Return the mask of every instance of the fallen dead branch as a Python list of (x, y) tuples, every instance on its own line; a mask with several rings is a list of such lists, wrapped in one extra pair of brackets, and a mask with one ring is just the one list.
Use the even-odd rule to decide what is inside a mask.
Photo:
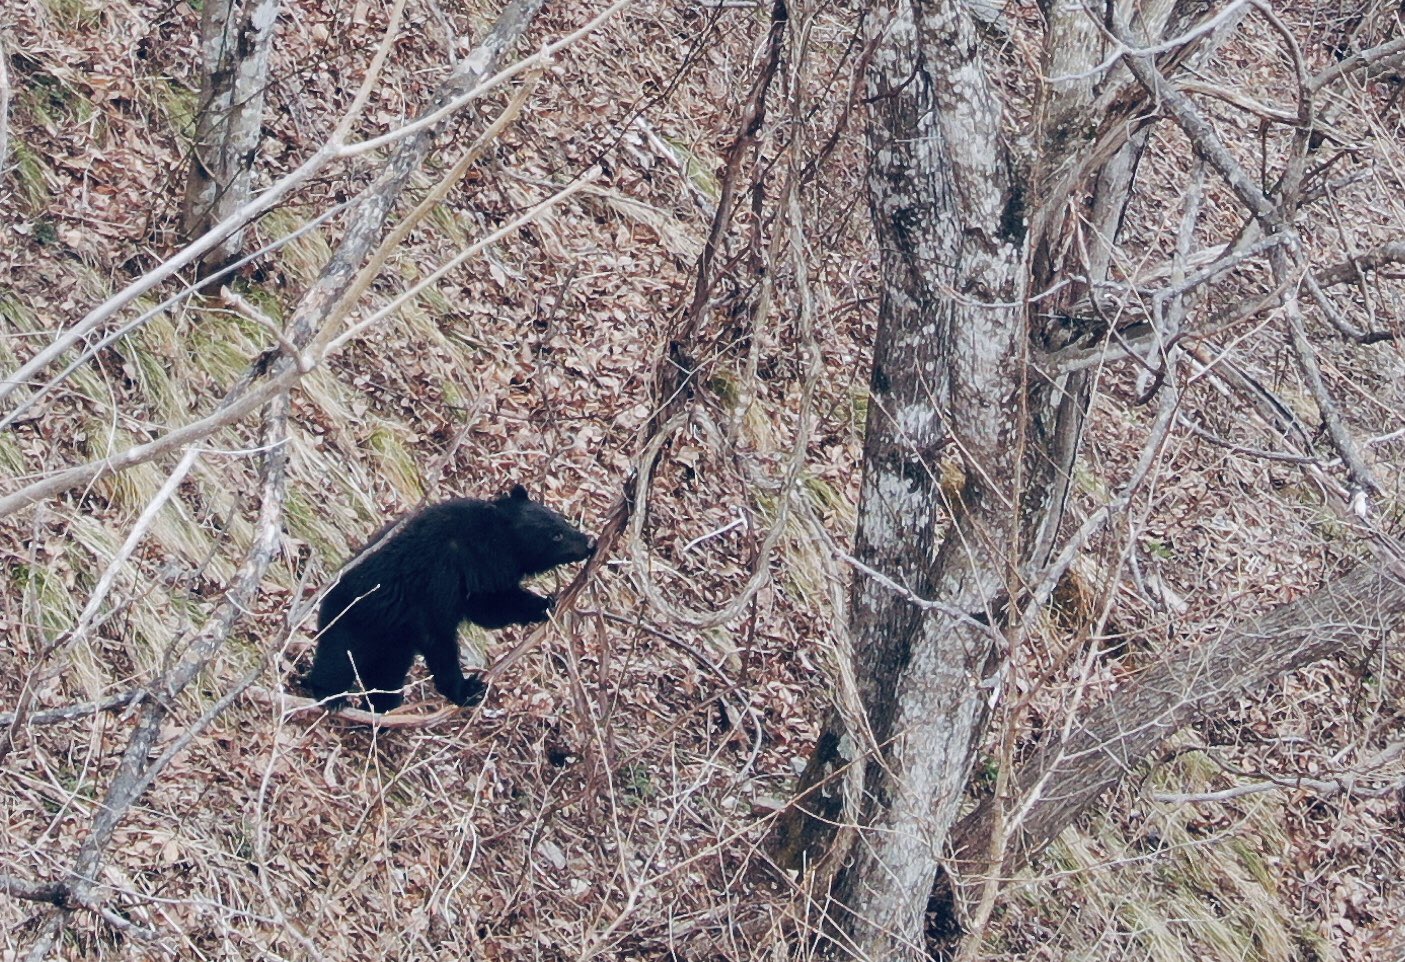
[[(1302, 667), (1339, 654), (1360, 655), (1405, 623), (1405, 582), (1373, 566), (1365, 565), (1331, 580), (1304, 597), (1231, 627), (1194, 650), (1172, 652), (1129, 682), (1075, 724), (1069, 735), (1048, 745), (1014, 774), (1008, 798), (987, 798), (957, 824), (952, 834), (952, 864), (960, 874), (980, 865), (997, 819), (1004, 817), (1011, 837), (1004, 862), (993, 874), (1007, 880), (1110, 789), (1147, 760), (1166, 739), (1199, 717), (1212, 715), (1241, 693), (1256, 691), (1274, 679)], [(942, 880), (939, 897), (951, 899), (950, 879)], [(963, 888), (980, 880), (962, 876), (959, 883)]]

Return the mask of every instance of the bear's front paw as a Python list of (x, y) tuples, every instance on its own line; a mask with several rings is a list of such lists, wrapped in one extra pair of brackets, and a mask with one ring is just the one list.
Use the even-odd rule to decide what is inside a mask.
[(476, 674), (461, 679), (454, 692), (449, 696), (451, 701), (462, 707), (473, 707), (482, 701), (487, 689), (486, 685), (482, 682), (478, 675)]
[(548, 596), (546, 597), (538, 598), (535, 606), (536, 610), (533, 614), (531, 621), (535, 624), (549, 620), (550, 614), (555, 608), (556, 602), (554, 597)]

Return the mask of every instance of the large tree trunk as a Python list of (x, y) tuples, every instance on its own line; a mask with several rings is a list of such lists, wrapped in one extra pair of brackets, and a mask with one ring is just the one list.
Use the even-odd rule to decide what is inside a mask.
[[(871, 207), (885, 272), (868, 412), (856, 551), (858, 561), (882, 577), (858, 576), (853, 589), (851, 626), (867, 727), (879, 757), (868, 760), (858, 842), (833, 883), (830, 954), (870, 959), (920, 958), (926, 896), (986, 721), (1001, 618), (1007, 603), (1015, 530), (1022, 402), (1022, 293), (1023, 212), (1000, 133), (999, 106), (978, 58), (974, 31), (958, 2), (872, 13), (868, 27), (878, 44), (868, 76)], [(813, 785), (853, 757), (854, 739), (836, 717), (822, 738), (804, 782)], [(792, 857), (824, 847), (829, 831), (798, 811), (781, 831)]]
[[(1050, 381), (1030, 371), (1027, 351), (1064, 348), (1071, 337), (1067, 309), (1105, 276), (1146, 133), (1140, 98), (1118, 96), (1129, 80), (1095, 83), (1092, 67), (1104, 57), (1101, 29), (1081, 7), (1052, 9), (1046, 38), (1045, 75), (1029, 179), (1017, 182), (1001, 137), (1000, 106), (980, 64), (974, 33), (959, 3), (915, 4), (868, 21), (873, 37), (883, 37), (869, 74), (871, 202), (885, 272), (871, 389), (856, 553), (863, 568), (854, 586), (851, 625), (866, 732), (832, 715), (801, 780), (799, 802), (779, 826), (777, 854), (791, 868), (809, 865), (846, 819), (844, 767), (865, 765), (863, 800), (857, 805), (860, 837), (833, 881), (832, 949), (859, 958), (922, 957), (924, 912), (934, 873), (999, 685), (997, 644), (1032, 582), (1056, 547), (1087, 411), (1087, 385), (1081, 373)], [(1163, 1), (1140, 10), (1147, 33), (1158, 34), (1171, 7)], [(952, 903), (938, 904), (948, 936), (961, 934)], [(1074, 257), (1079, 234), (1089, 228), (1086, 263)], [(1025, 196), (1033, 204), (1029, 236), (1022, 234)], [(965, 854), (978, 861), (982, 838), (970, 837)], [(1042, 297), (1026, 313), (1025, 286)]]
[[(252, 168), (259, 142), (273, 31), (279, 11), (279, 0), (205, 0), (201, 20), (201, 40), (204, 62), (200, 106), (183, 211), (183, 230), (187, 240), (199, 237), (249, 200)], [(243, 229), (230, 234), (200, 262), (199, 274), (203, 278), (216, 273), (239, 258), (242, 252)]]

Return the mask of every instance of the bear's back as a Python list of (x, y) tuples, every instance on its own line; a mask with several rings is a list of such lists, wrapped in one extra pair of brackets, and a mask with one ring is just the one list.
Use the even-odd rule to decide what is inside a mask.
[(324, 615), (341, 611), (353, 602), (406, 612), (428, 608), (442, 608), (445, 597), (452, 597), (456, 608), (470, 592), (484, 590), (484, 585), (515, 583), (521, 573), (515, 570), (500, 537), (497, 509), (491, 502), (464, 498), (434, 504), (405, 519), (397, 519), (380, 528), (365, 544), (372, 549), (356, 559), (327, 594), (322, 610)]

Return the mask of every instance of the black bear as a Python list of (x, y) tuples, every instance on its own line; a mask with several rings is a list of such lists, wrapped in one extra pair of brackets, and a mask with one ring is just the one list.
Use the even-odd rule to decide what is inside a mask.
[(318, 620), (319, 638), (313, 665), (301, 683), (314, 696), (335, 708), (345, 703), (348, 694), (365, 691), (373, 711), (386, 712), (402, 703), (401, 690), (416, 653), (421, 653), (441, 695), (458, 705), (472, 705), (481, 700), (485, 687), (477, 677), (463, 677), (456, 629), (465, 620), (489, 629), (545, 621), (555, 601), (523, 589), (520, 579), (590, 557), (596, 543), (554, 511), (532, 500), (520, 484), (508, 494), (492, 500), (458, 499), (431, 506), (405, 520), (385, 526), (367, 544), (376, 546), (345, 570), (323, 600)]

